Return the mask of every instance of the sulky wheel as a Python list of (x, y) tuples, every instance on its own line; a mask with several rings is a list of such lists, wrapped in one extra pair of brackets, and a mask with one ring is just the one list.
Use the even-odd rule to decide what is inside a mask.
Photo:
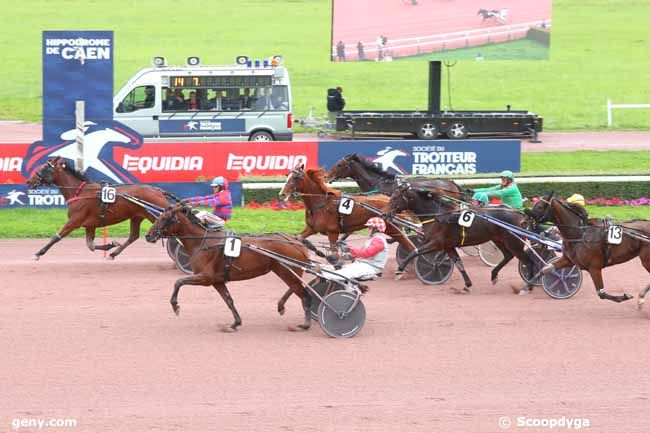
[(193, 274), (192, 268), (190, 262), (190, 257), (187, 253), (182, 244), (179, 242), (176, 249), (175, 254), (175, 262), (178, 269), (184, 273), (189, 275)]
[[(539, 246), (535, 246), (535, 250), (539, 255), (542, 258), (543, 262), (540, 262), (540, 259), (532, 253), (529, 253), (529, 255), (533, 261), (533, 270), (532, 274), (533, 276), (537, 275), (542, 268), (544, 266), (556, 257), (555, 252), (541, 245), (537, 245)], [(529, 282), (527, 278), (528, 265), (524, 262), (519, 261), (518, 269), (521, 277), (525, 282)], [(531, 284), (538, 286), (542, 284), (542, 280), (541, 275), (534, 279), (534, 280)]]
[(166, 247), (168, 255), (173, 259), (171, 260), (175, 260), (176, 250), (176, 249), (179, 244), (178, 238), (172, 237), (168, 239)]
[(480, 245), (479, 248), (479, 256), (482, 262), (488, 266), (494, 267), (501, 262), (504, 258), (503, 254), (496, 245), (491, 241)]
[[(398, 244), (398, 246), (396, 250), (396, 258), (398, 265), (402, 266), (401, 265), (406, 258), (408, 254), (408, 253), (404, 247), (400, 244)], [(419, 241), (418, 235), (412, 235), (408, 236), (409, 240), (417, 247), (421, 244), (420, 239)]]
[(479, 250), (478, 246), (467, 246), (463, 247), (460, 247), (460, 249), (465, 255), (474, 257), (479, 255)]
[(362, 328), (365, 322), (365, 308), (360, 298), (358, 293), (340, 290), (330, 293), (324, 298), (324, 302), (320, 304), (318, 312), (318, 319), (321, 327), (326, 334), (335, 338), (350, 338), (356, 335)]
[[(323, 298), (330, 293), (336, 291), (345, 289), (343, 285), (333, 280), (328, 280), (318, 277), (308, 283), (309, 286)], [(310, 311), (313, 319), (319, 320), (318, 315), (319, 308), (321, 304), (321, 300), (312, 293), (310, 293), (311, 299)]]
[(573, 266), (556, 269), (548, 274), (542, 276), (542, 286), (545, 292), (551, 297), (555, 299), (567, 299), (575, 295), (580, 289), (582, 282), (582, 272), (577, 266), (573, 265)]
[(442, 251), (435, 251), (418, 256), (415, 260), (415, 268), (418, 279), (423, 283), (431, 285), (442, 284), (446, 282), (451, 276), (453, 272), (453, 262), (446, 252)]

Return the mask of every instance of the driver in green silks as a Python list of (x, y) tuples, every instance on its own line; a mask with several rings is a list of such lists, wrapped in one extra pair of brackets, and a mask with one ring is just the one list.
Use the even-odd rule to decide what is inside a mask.
[(523, 201), (521, 193), (517, 185), (514, 180), (514, 174), (509, 170), (500, 172), (501, 184), (491, 187), (474, 189), (473, 199), (477, 200), (483, 203), (487, 203), (489, 199), (493, 197), (501, 200), (503, 204), (507, 205), (515, 209), (521, 209), (523, 205)]

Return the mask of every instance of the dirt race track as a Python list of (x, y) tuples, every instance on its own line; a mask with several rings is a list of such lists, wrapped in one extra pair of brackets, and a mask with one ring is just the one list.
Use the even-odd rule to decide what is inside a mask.
[[(475, 258), (464, 258), (480, 295), (456, 295), (451, 287), (462, 287), (458, 273), (444, 286), (424, 286), (411, 276), (397, 284), (390, 275), (374, 283), (364, 299), (368, 321), (359, 335), (349, 341), (327, 338), (316, 323), (309, 333), (290, 333), (286, 328), (302, 320), (298, 299), (289, 300), (285, 317), (275, 313), (276, 301), (285, 289), (274, 275), (229, 285), (244, 325), (236, 334), (219, 333), (217, 325), (231, 322), (231, 315), (214, 289), (187, 286), (180, 291), (181, 315), (175, 317), (168, 302), (174, 280), (180, 277), (161, 246), (138, 241), (113, 263), (87, 251), (82, 239), (65, 239), (37, 263), (28, 259), (45, 241), (0, 241), (3, 301), (0, 305), (1, 383), (0, 432), (11, 431), (13, 418), (76, 418), (77, 428), (48, 428), (41, 431), (74, 432), (499, 432), (499, 417), (509, 416), (514, 424), (508, 431), (545, 431), (549, 428), (516, 427), (517, 418), (588, 418), (591, 432), (647, 432), (650, 383), (647, 367), (650, 312), (637, 312), (636, 300), (619, 305), (598, 299), (586, 275), (582, 289), (572, 300), (554, 301), (538, 289), (530, 296), (514, 296), (510, 287), (521, 285), (514, 263), (507, 266), (496, 286), (489, 284), (489, 270)], [(604, 271), (610, 293), (629, 291), (635, 295), (649, 278), (637, 260)]]

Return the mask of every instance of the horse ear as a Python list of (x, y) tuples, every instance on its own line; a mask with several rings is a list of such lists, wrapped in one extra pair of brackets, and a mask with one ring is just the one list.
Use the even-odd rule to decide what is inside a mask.
[(300, 170), (304, 170), (305, 166), (304, 162), (303, 164), (300, 165)]

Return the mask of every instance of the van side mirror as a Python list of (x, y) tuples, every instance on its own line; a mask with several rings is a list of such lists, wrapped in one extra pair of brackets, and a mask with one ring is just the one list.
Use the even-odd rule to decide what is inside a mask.
[(124, 109), (123, 102), (120, 102), (117, 107), (116, 112), (119, 113), (123, 113), (124, 111)]

